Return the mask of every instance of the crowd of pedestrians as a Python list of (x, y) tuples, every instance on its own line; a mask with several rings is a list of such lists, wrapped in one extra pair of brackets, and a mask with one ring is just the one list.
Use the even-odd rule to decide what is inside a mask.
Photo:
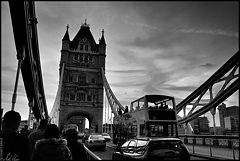
[(16, 161), (29, 160), (87, 160), (87, 156), (84, 147), (82, 143), (78, 142), (77, 131), (74, 129), (69, 129), (66, 131), (65, 136), (61, 136), (60, 131), (57, 125), (48, 123), (48, 120), (41, 120), (39, 125), (37, 129), (30, 132), (27, 125), (19, 132), (17, 131), (19, 127), (21, 121), (21, 117), (19, 113), (15, 111), (11, 110), (11, 111), (6, 112), (3, 118), (1, 135), (2, 141), (2, 152), (0, 160), (12, 160)]

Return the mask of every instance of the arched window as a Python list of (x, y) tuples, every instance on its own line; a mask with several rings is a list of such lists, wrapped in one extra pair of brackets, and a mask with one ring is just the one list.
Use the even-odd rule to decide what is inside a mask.
[(83, 44), (80, 44), (80, 49), (82, 52), (83, 48)]
[(70, 95), (70, 100), (75, 101), (75, 95), (76, 94), (72, 93)]
[(81, 83), (86, 83), (86, 76), (82, 75), (79, 75), (78, 78), (78, 82)]
[(77, 93), (77, 101), (85, 101), (85, 93), (81, 92), (79, 93)]
[(85, 51), (88, 51), (88, 45), (85, 45)]

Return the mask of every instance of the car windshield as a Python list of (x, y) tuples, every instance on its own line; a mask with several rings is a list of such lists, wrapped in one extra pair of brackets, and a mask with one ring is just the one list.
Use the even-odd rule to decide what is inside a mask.
[(141, 140), (137, 140), (137, 144), (135, 152), (139, 154), (143, 154), (146, 148), (146, 146), (148, 142), (149, 141)]
[(103, 133), (102, 136), (109, 136), (109, 134), (105, 133)]
[(95, 140), (100, 139), (105, 139), (100, 135), (92, 135), (91, 134), (90, 139), (97, 139)]

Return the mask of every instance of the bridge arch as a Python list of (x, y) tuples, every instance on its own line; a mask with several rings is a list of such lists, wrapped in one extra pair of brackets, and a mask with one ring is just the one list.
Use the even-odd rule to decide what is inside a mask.
[[(85, 118), (83, 119), (87, 118), (89, 122), (89, 129), (93, 132), (99, 131), (95, 129), (98, 128), (100, 126), (98, 122), (96, 117), (94, 116), (92, 112), (81, 110), (75, 110), (73, 111), (72, 111), (68, 113), (67, 114), (63, 119), (62, 125), (65, 126), (63, 125), (72, 124), (76, 124), (78, 125), (78, 129), (81, 129), (81, 123), (79, 123), (79, 121), (75, 119), (76, 120), (72, 120), (70, 119), (74, 117), (78, 117), (80, 116)], [(84, 123), (85, 125), (85, 120)]]

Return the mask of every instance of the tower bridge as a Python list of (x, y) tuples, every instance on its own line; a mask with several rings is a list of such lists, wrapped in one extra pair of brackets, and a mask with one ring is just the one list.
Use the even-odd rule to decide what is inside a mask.
[[(52, 110), (49, 115), (47, 108), (42, 77), (37, 34), (37, 19), (35, 13), (35, 9), (34, 2), (14, 2), (10, 1), (9, 3), (18, 62), (18, 69), (22, 71), (22, 76), (29, 103), (36, 120), (48, 119), (60, 126), (74, 123), (78, 125), (79, 129), (83, 129), (83, 125), (85, 122), (83, 118), (89, 119), (89, 126), (92, 131), (102, 133), (103, 115), (104, 90), (111, 110), (114, 115), (118, 115), (117, 110), (124, 109), (120, 102), (114, 94), (109, 84), (105, 75), (106, 43), (103, 30), (100, 40), (96, 43), (90, 30), (90, 25), (85, 21), (75, 36), (71, 41), (68, 33), (69, 27), (68, 25), (62, 40), (61, 58), (59, 65), (59, 82), (58, 89)], [(239, 52), (237, 52), (205, 82), (200, 86), (181, 102), (177, 106), (177, 113), (184, 112), (184, 117), (178, 120), (179, 124), (187, 125), (191, 121), (209, 111), (214, 116), (216, 112), (216, 107), (222, 103), (226, 99), (239, 89)], [(13, 100), (13, 109), (17, 98), (16, 91)], [(208, 102), (202, 102), (206, 95), (209, 97)], [(190, 112), (186, 113), (187, 106), (190, 106)], [(15, 90), (17, 86), (18, 75), (17, 73)], [(214, 93), (214, 88), (218, 88), (218, 92)], [(215, 85), (220, 82), (222, 82), (220, 87)]]

